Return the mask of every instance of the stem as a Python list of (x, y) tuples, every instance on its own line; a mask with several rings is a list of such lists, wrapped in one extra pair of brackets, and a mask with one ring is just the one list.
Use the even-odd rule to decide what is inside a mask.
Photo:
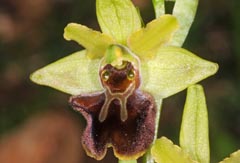
[(137, 163), (137, 160), (119, 160), (119, 162), (117, 163)]
[(156, 117), (155, 130), (154, 141), (154, 143), (157, 138), (159, 125), (160, 117), (160, 115), (162, 107), (162, 101), (164, 100), (161, 99), (156, 102), (157, 106), (157, 108), (160, 108), (158, 109), (157, 110)]
[(143, 158), (143, 163), (154, 163), (154, 161), (151, 155), (151, 153), (150, 148), (145, 154)]

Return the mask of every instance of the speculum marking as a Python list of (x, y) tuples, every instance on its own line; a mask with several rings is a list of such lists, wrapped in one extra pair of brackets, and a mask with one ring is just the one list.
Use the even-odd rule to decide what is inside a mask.
[(100, 77), (102, 84), (102, 85), (105, 90), (104, 95), (105, 93), (105, 100), (104, 104), (101, 109), (99, 116), (99, 121), (102, 122), (106, 120), (111, 102), (116, 99), (119, 100), (120, 108), (120, 117), (122, 122), (126, 121), (128, 117), (127, 104), (128, 97), (133, 94), (133, 93), (137, 88), (139, 84), (139, 80), (138, 71), (133, 65), (132, 63), (124, 61), (123, 64), (125, 65), (120, 67), (122, 68), (116, 67), (115, 67), (110, 64), (105, 65), (100, 71)]

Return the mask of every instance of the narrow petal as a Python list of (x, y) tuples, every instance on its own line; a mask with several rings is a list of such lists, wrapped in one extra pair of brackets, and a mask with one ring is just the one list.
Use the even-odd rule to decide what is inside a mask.
[(188, 88), (186, 101), (185, 103), (183, 116), (180, 134), (180, 145), (185, 152), (188, 153), (191, 158), (201, 163), (209, 163), (210, 159), (209, 143), (208, 124), (208, 116), (206, 102), (204, 93), (203, 89), (201, 85), (193, 85), (189, 87)]
[(64, 38), (67, 40), (73, 40), (75, 41), (84, 47), (88, 50), (88, 55), (92, 58), (99, 58), (103, 57), (104, 53), (108, 46), (114, 42), (112, 38), (111, 37), (107, 35), (91, 29), (85, 26), (79, 24), (73, 23), (71, 23), (67, 25), (64, 30)]
[(144, 28), (136, 32), (131, 35), (128, 41), (128, 45), (132, 51), (136, 53), (141, 59), (146, 58), (152, 57), (156, 52), (158, 49), (164, 45), (166, 45), (171, 38), (173, 34), (177, 29), (178, 28), (178, 24), (177, 20), (174, 16), (168, 15), (164, 15), (154, 20), (147, 24), (146, 28)]
[(126, 45), (126, 41), (130, 34), (135, 31), (141, 28), (141, 20), (138, 13), (136, 9), (130, 0), (98, 0), (96, 1), (96, 5), (97, 15), (98, 21), (103, 32), (107, 34), (112, 36), (117, 42), (118, 43)]
[(99, 68), (100, 60), (98, 59), (91, 59), (86, 55), (86, 51), (81, 51), (70, 55), (40, 69), (33, 73), (30, 78), (34, 82), (41, 85), (45, 85), (57, 89), (61, 91), (69, 94), (76, 95), (83, 93), (93, 92), (97, 91), (102, 90), (101, 84), (100, 84), (98, 72)]
[(184, 49), (176, 47), (163, 47), (158, 51), (156, 56), (152, 59), (141, 63), (142, 81), (142, 89), (155, 95), (155, 98), (165, 98), (181, 91), (188, 87), (188, 86), (198, 82), (211, 75), (215, 74), (218, 69), (218, 64), (202, 59), (188, 51)]
[(155, 143), (151, 149), (151, 152), (154, 159), (157, 163), (194, 163), (198, 163), (190, 159), (190, 157), (185, 153), (184, 153), (180, 147), (173, 144), (170, 140), (165, 137), (161, 137), (163, 138), (157, 139)]

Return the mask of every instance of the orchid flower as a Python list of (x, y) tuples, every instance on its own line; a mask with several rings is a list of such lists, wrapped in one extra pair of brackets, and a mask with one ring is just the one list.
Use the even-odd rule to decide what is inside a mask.
[(68, 94), (73, 95), (70, 99), (70, 103), (73, 108), (81, 113), (85, 118), (87, 122), (87, 126), (83, 134), (82, 141), (84, 147), (88, 155), (99, 160), (105, 156), (108, 147), (113, 147), (115, 156), (122, 160), (127, 160), (136, 159), (144, 154), (151, 144), (154, 139), (156, 113), (158, 109), (161, 100), (179, 92), (191, 85), (196, 83), (216, 73), (218, 66), (217, 64), (203, 59), (199, 57), (187, 50), (176, 46), (172, 46), (171, 41), (179, 27), (178, 19), (172, 15), (162, 15), (148, 23), (146, 26), (142, 26), (140, 15), (130, 0), (97, 0), (96, 5), (98, 21), (102, 32), (91, 29), (83, 25), (72, 23), (68, 24), (64, 31), (64, 38), (67, 40), (73, 40), (83, 46), (86, 50), (79, 51), (38, 70), (31, 75), (31, 80), (38, 84), (52, 87)]

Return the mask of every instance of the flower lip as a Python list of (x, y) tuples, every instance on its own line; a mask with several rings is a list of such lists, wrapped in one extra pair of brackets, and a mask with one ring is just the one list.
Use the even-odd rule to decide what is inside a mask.
[(70, 104), (75, 110), (80, 112), (85, 118), (87, 122), (87, 126), (83, 134), (82, 141), (83, 146), (89, 156), (93, 157), (98, 160), (101, 160), (105, 155), (107, 151), (107, 147), (113, 147), (114, 153), (119, 159), (123, 160), (136, 159), (144, 154), (144, 152), (148, 149), (152, 142), (154, 137), (155, 122), (156, 112), (156, 105), (153, 98), (150, 94), (137, 90), (132, 94), (130, 95), (127, 101), (127, 110), (128, 116), (127, 120), (123, 122), (120, 117), (121, 107), (120, 103), (119, 103), (114, 100), (110, 103), (108, 110), (108, 115), (106, 119), (101, 123), (98, 118), (106, 97), (103, 92), (97, 93), (74, 96), (70, 97)]

